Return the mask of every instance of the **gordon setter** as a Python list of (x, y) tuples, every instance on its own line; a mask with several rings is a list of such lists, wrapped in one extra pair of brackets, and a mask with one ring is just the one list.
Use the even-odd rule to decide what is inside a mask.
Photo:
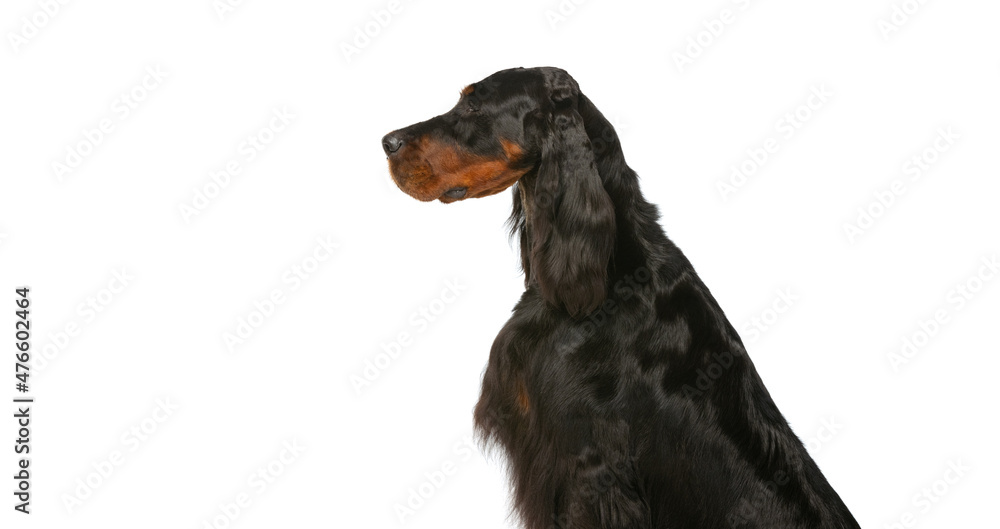
[(382, 141), (393, 180), (402, 191), (420, 200), (449, 202), (492, 195), (513, 187), (512, 237), (518, 238), (526, 289), (492, 346), (474, 416), (476, 429), (485, 444), (502, 448), (512, 484), (514, 509), (525, 528), (856, 528), (860, 527), (784, 419), (760, 379), (739, 336), (689, 262), (658, 225), (658, 209), (641, 195), (636, 173), (627, 166), (614, 128), (563, 69), (547, 67), (502, 70), (462, 90), (457, 106), (442, 115), (390, 133)]

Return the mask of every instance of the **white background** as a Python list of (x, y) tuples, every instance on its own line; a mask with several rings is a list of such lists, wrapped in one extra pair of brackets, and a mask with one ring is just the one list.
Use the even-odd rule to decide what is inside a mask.
[[(13, 398), (14, 287), (31, 286), (34, 357), (50, 356), (32, 375), (32, 515), (13, 512), (15, 426), (10, 403), (2, 418), (3, 527), (315, 527), (399, 527), (503, 527), (511, 527), (501, 463), (465, 445), (490, 344), (524, 287), (505, 232), (509, 193), (450, 205), (419, 203), (393, 187), (379, 143), (383, 134), (450, 109), (463, 86), (506, 67), (551, 65), (565, 68), (618, 128), (626, 154), (671, 238), (684, 250), (742, 335), (773, 398), (863, 527), (996, 527), (996, 331), (1000, 286), (981, 262), (1000, 253), (997, 172), (1000, 5), (987, 1), (914, 2), (901, 0), (698, 2), (489, 2), (402, 1), (390, 14), (388, 0), (342, 3), (248, 1), (221, 15), (211, 0), (176, 2), (70, 2), (15, 0), (0, 7), (0, 123), (0, 307), (4, 307), (3, 396)], [(770, 139), (779, 146), (732, 194), (719, 192), (735, 166), (748, 163)], [(197, 215), (182, 214), (232, 160), (241, 170)], [(934, 335), (897, 369), (890, 360), (907, 336), (922, 341), (921, 321)], [(351, 384), (385, 348), (399, 353), (369, 385)], [(250, 316), (259, 326), (231, 352), (223, 338)], [(261, 323), (253, 308), (277, 288), (285, 298)], [(844, 225), (857, 222), (860, 207), (876, 216), (861, 236), (848, 237)], [(88, 153), (63, 175), (52, 164), (67, 163), (68, 148)], [(878, 203), (895, 179), (906, 185), (887, 208)], [(251, 160), (243, 143), (256, 134), (269, 141)], [(798, 111), (801, 126), (788, 138), (779, 121)], [(90, 149), (86, 143), (103, 120), (114, 128)], [(312, 270), (299, 284), (282, 280), (298, 266)], [(914, 180), (912, 156), (934, 160)], [(319, 237), (337, 244), (335, 252), (314, 254)], [(270, 466), (269, 482), (251, 481), (251, 475)], [(958, 306), (956, 287), (977, 290)], [(287, 125), (270, 119), (275, 111), (293, 114)], [(810, 88), (832, 93), (821, 106)], [(440, 312), (422, 325), (421, 307)], [(248, 500), (237, 514), (231, 505), (241, 493)], [(284, 442), (305, 448), (296, 455), (282, 451)], [(956, 138), (948, 142), (934, 140), (950, 127)], [(927, 325), (939, 310), (945, 324)], [(789, 308), (777, 292), (795, 296)], [(451, 281), (460, 294), (443, 294)]]

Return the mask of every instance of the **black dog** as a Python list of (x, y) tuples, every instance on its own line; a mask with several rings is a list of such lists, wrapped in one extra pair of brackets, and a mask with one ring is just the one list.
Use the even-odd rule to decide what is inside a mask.
[(499, 72), (464, 89), (457, 106), (445, 114), (386, 135), (383, 139), (392, 177), (401, 190), (420, 200), (450, 202), (495, 194), (513, 185), (512, 235), (519, 239), (526, 290), (492, 347), (475, 413), (476, 428), (484, 441), (503, 448), (512, 480), (515, 508), (525, 528), (855, 528), (860, 527), (790, 428), (763, 385), (737, 333), (686, 258), (658, 226), (658, 209), (641, 196), (636, 173), (626, 165), (618, 139), (609, 123), (565, 71), (554, 68), (518, 68)]

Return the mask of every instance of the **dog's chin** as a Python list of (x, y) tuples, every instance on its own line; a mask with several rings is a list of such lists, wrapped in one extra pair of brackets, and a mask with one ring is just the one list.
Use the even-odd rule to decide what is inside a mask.
[(446, 204), (455, 202), (469, 198), (468, 188), (463, 186), (449, 187), (431, 186), (422, 186), (418, 183), (414, 184), (411, 178), (400, 180), (393, 175), (393, 180), (399, 189), (408, 195), (422, 202), (430, 202), (436, 200)]
[(463, 200), (468, 197), (467, 188), (463, 187), (449, 188), (442, 191), (429, 191), (415, 187), (400, 185), (397, 182), (397, 187), (406, 194), (422, 202), (431, 202), (437, 200), (446, 204)]
[(393, 181), (399, 190), (413, 198), (423, 202), (430, 202), (435, 200), (442, 196), (442, 192), (438, 190), (436, 186), (432, 188), (429, 186), (420, 184), (426, 184), (426, 179), (419, 179), (421, 182), (414, 182), (418, 179), (411, 175), (400, 176), (399, 172), (390, 170), (390, 174)]
[[(503, 180), (498, 179), (485, 183), (474, 183), (473, 187), (465, 186), (448, 186), (447, 183), (433, 177), (415, 177), (411, 175), (403, 177), (397, 177), (398, 173), (392, 173), (392, 179), (399, 189), (408, 195), (422, 202), (430, 202), (436, 200), (448, 204), (471, 198), (479, 198), (496, 194), (507, 189), (522, 176), (523, 172)], [(453, 179), (463, 183), (463, 179)]]

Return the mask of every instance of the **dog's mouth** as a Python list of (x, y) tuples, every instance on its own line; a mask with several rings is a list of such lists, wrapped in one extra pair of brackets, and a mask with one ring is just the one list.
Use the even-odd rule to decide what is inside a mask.
[(403, 192), (421, 201), (438, 200), (445, 204), (472, 198), (478, 198), (494, 194), (508, 188), (531, 167), (514, 163), (522, 156), (520, 146), (502, 139), (503, 153), (498, 156), (489, 156), (473, 154), (449, 145), (440, 145), (424, 140), (417, 140), (409, 148), (405, 147), (388, 158), (389, 168), (392, 179)]
[(425, 167), (410, 174), (402, 174), (397, 170), (390, 170), (395, 184), (405, 193), (421, 201), (429, 202), (435, 200), (439, 200), (444, 203), (450, 203), (469, 198), (469, 186), (459, 186), (443, 187), (439, 179), (434, 177), (429, 167)]

